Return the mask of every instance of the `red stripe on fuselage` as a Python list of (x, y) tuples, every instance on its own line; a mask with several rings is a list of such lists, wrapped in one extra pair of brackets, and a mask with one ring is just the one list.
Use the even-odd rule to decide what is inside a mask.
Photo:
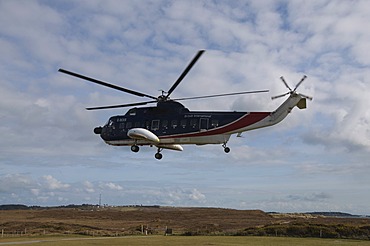
[(224, 134), (229, 132), (233, 132), (237, 130), (248, 126), (258, 122), (270, 115), (270, 112), (253, 112), (251, 113), (247, 113), (238, 119), (231, 123), (220, 127), (199, 132), (200, 131), (189, 133), (183, 134), (179, 134), (164, 136), (159, 136), (160, 139), (174, 138), (189, 137), (195, 137), (208, 136)]

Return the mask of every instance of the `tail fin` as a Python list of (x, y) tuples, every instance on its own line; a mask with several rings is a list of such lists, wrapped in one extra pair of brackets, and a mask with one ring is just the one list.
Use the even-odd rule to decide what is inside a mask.
[(307, 108), (306, 103), (306, 98), (302, 98), (297, 104), (296, 106), (300, 109), (304, 109)]

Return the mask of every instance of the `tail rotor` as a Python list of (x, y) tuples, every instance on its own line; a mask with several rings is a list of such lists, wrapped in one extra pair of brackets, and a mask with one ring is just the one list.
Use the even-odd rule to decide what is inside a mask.
[(280, 77), (281, 80), (284, 84), (289, 90), (289, 91), (293, 91), (292, 90), (289, 86), (285, 80), (283, 76)]
[(291, 95), (299, 95), (304, 98), (311, 100), (314, 99), (310, 96), (309, 96), (302, 94), (296, 92), (297, 89), (307, 77), (305, 74), (300, 81), (297, 84), (294, 88), (295, 89), (291, 89), (291, 88), (285, 80), (283, 76), (280, 77), (280, 78), (284, 84), (288, 89), (289, 91), (286, 93), (276, 96), (271, 97), (272, 100), (282, 97), (283, 97), (290, 94)]

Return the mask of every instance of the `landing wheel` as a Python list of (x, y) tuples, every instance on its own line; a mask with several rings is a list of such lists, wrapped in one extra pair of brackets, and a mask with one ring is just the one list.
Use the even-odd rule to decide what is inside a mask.
[(224, 148), (224, 152), (227, 153), (231, 152), (230, 151), (230, 148), (226, 146), (226, 143), (225, 143), (221, 146)]
[(138, 147), (140, 146), (134, 145), (131, 146), (131, 151), (135, 152), (135, 153), (139, 151), (140, 148)]
[(155, 154), (155, 158), (159, 160), (162, 159), (163, 155), (162, 154), (158, 152), (158, 153)]

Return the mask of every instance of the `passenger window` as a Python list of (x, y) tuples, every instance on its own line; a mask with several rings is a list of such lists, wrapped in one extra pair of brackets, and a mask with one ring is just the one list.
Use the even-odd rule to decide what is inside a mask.
[(177, 120), (172, 120), (171, 123), (172, 128), (176, 128), (178, 123)]
[(162, 127), (166, 129), (168, 128), (168, 120), (163, 120), (162, 123)]
[(159, 129), (159, 125), (160, 121), (158, 120), (153, 120), (152, 122), (151, 129), (155, 131)]
[(124, 129), (125, 127), (125, 123), (120, 123), (119, 125), (119, 129)]
[(150, 122), (148, 119), (145, 123), (146, 130), (147, 128), (149, 131), (150, 127)]
[(193, 128), (197, 128), (197, 122), (199, 122), (195, 119), (191, 119), (190, 122), (190, 126)]
[(185, 128), (187, 124), (187, 120), (186, 119), (182, 119), (180, 123), (180, 125), (184, 128)]
[(219, 121), (217, 120), (212, 120), (211, 122), (211, 126), (214, 128), (218, 127), (219, 123)]
[(135, 122), (134, 126), (135, 124), (135, 127), (140, 127), (140, 122)]
[(132, 127), (132, 122), (127, 122), (126, 124), (126, 128), (129, 129), (133, 128)]

